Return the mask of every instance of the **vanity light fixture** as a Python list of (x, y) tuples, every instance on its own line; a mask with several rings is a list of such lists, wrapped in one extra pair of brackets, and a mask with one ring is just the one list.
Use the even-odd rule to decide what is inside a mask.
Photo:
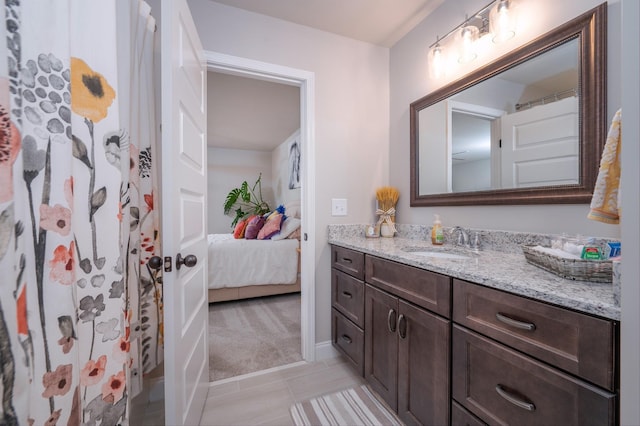
[(499, 0), (491, 10), (490, 17), (491, 33), (494, 35), (492, 39), (494, 43), (501, 43), (514, 37), (515, 35), (515, 31), (514, 6), (510, 0)]
[(457, 43), (459, 46), (460, 52), (458, 58), (458, 62), (464, 64), (476, 59), (477, 55), (475, 47), (475, 44), (478, 38), (479, 30), (475, 25), (469, 24), (469, 20), (466, 18), (464, 26), (460, 29)]
[[(442, 37), (436, 37), (436, 42), (429, 46), (429, 73), (432, 78), (440, 78), (446, 73), (448, 64), (456, 62), (462, 64), (469, 63), (478, 57), (478, 43), (487, 37), (497, 44), (514, 37), (516, 33), (514, 9), (516, 0), (495, 0), (490, 3), (469, 17), (465, 17), (464, 21)], [(444, 52), (452, 52), (448, 54), (457, 56), (448, 59)]]
[(436, 41), (435, 45), (431, 49), (429, 55), (430, 68), (431, 77), (437, 79), (443, 76), (445, 72), (445, 62), (443, 47)]

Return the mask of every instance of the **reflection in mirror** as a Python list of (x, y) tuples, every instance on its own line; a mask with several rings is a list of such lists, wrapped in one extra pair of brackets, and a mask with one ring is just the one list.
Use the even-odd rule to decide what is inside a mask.
[(411, 205), (519, 204), (588, 202), (593, 188), (605, 132), (605, 61), (606, 3), (461, 79), (411, 104), (411, 148), (412, 160)]
[[(572, 184), (579, 184), (578, 159), (578, 106), (577, 91), (579, 86), (578, 41), (574, 39), (420, 111), (419, 118), (420, 169), (430, 171), (421, 175), (420, 195), (440, 193)], [(439, 178), (437, 165), (429, 165), (439, 150), (444, 157)]]

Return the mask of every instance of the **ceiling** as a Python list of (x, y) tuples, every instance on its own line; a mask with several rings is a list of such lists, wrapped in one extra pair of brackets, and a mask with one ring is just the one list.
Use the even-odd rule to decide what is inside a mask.
[[(213, 72), (208, 72), (208, 145), (221, 148), (270, 151), (283, 142), (300, 126), (300, 96), (298, 87)], [(303, 25), (384, 47), (390, 47), (446, 0), (214, 0), (219, 3)]]
[(386, 47), (391, 47), (441, 4), (445, 0), (215, 0), (215, 2), (284, 20), (355, 39)]
[(207, 132), (208, 145), (219, 148), (238, 149), (261, 151), (271, 151), (282, 143), (300, 127), (300, 87), (215, 72), (207, 72), (207, 109), (208, 113)]

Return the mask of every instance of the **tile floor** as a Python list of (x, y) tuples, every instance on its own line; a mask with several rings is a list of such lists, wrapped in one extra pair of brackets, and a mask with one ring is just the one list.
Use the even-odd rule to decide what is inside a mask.
[[(211, 384), (200, 425), (272, 425), (285, 426), (293, 424), (289, 412), (290, 406), (295, 402), (347, 388), (364, 383), (363, 378), (359, 376), (340, 358), (332, 358), (312, 363), (301, 362), (286, 367), (270, 370), (264, 373), (239, 377)], [(140, 402), (148, 400), (148, 392), (140, 395), (134, 401), (133, 413), (130, 425), (142, 426), (163, 425), (163, 400), (149, 403)]]

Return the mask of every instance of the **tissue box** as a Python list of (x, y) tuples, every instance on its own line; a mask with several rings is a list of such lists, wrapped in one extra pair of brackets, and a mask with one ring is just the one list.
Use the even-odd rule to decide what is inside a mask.
[(530, 246), (524, 245), (522, 249), (526, 259), (529, 263), (553, 273), (563, 278), (583, 281), (608, 283), (612, 283), (612, 261), (606, 260), (594, 260), (572, 259), (563, 258), (537, 250)]

